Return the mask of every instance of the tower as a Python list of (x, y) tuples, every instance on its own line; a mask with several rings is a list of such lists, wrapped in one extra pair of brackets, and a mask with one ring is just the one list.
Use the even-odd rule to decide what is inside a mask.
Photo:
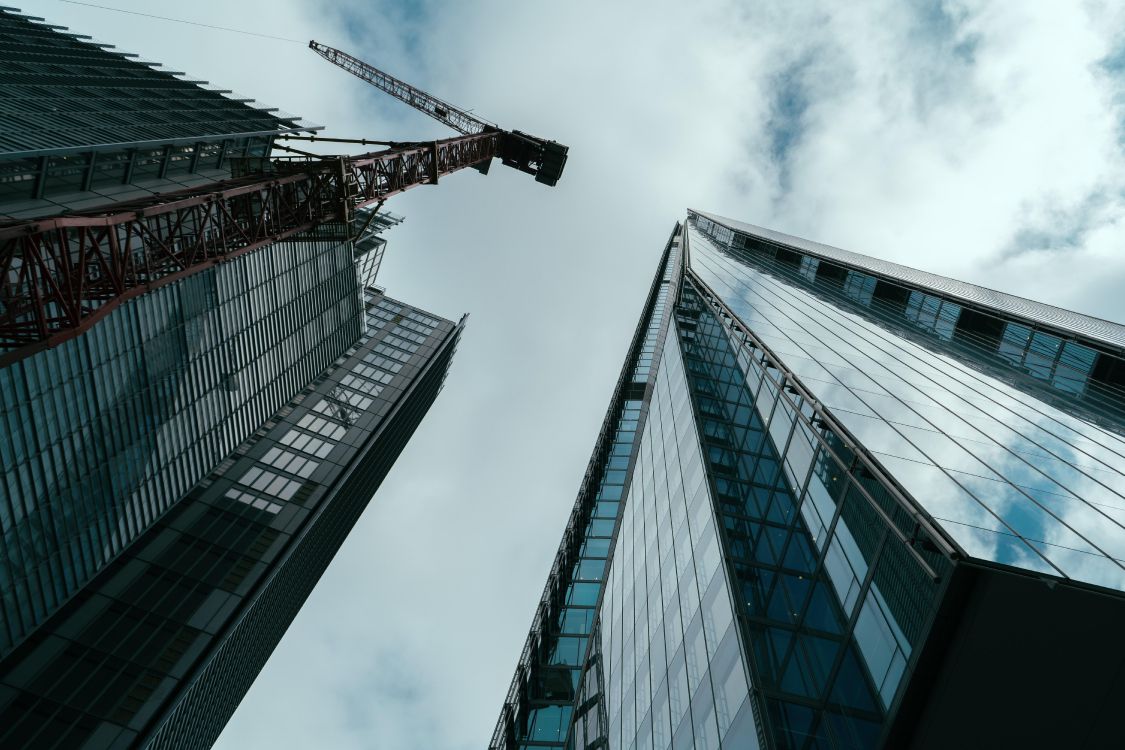
[(492, 748), (881, 748), (1108, 746), (1116, 742), (1110, 706), (1125, 696), (1115, 635), (1125, 623), (1125, 457), (1122, 326), (713, 215), (691, 210), (669, 238), (493, 737)]
[[(3, 461), (0, 503), (0, 746), (45, 748), (210, 747), (435, 398), (444, 381), (463, 326), (392, 299), (372, 284), (386, 243), (380, 233), (402, 219), (361, 207), (353, 217), (358, 233), (321, 223), (278, 242), (261, 243), (203, 268), (188, 268), (104, 304), (75, 329), (35, 344), (0, 336), (0, 455)], [(231, 177), (270, 152), (275, 136), (314, 127), (193, 82), (12, 10), (0, 10), (0, 107), (9, 126), (0, 138), (0, 226), (147, 199)], [(21, 267), (43, 260), (25, 252), (4, 263), (3, 332), (20, 332), (11, 301), (20, 297)], [(87, 277), (56, 273), (71, 283), (92, 283), (112, 274), (92, 263)], [(119, 233), (118, 243), (149, 241)]]

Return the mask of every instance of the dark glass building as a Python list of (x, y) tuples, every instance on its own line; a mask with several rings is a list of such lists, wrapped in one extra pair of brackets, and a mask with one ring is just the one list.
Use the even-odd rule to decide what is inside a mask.
[[(275, 245), (219, 265), (125, 303), (86, 334), (21, 358), (0, 370), (0, 452), (5, 480), (0, 488), (0, 518), (5, 554), (0, 557), (0, 657), (29, 633), (292, 396), (355, 342), (364, 328), (353, 244), (311, 236)], [(0, 217), (48, 217), (81, 205), (102, 204), (229, 177), (238, 157), (266, 155), (276, 134), (297, 128), (296, 123), (200, 87), (73, 34), (11, 11), (0, 10), (0, 107), (9, 109), (0, 159)], [(81, 190), (54, 169), (81, 161), (86, 171)], [(155, 176), (138, 162), (158, 151), (164, 160)], [(115, 154), (132, 167), (111, 172), (99, 171)], [(108, 127), (123, 118), (137, 121), (129, 127)], [(217, 147), (215, 160), (202, 155)]]
[(0, 134), (0, 217), (41, 218), (69, 209), (78, 210), (208, 183), (230, 176), (231, 167), (238, 159), (266, 156), (277, 133), (320, 129), (221, 89), (204, 88), (203, 83), (113, 48), (10, 8), (0, 8), (0, 116), (5, 124)]
[(1100, 748), (1120, 745), (1114, 707), (1125, 701), (1124, 653), (1118, 643), (1125, 615), (1125, 327), (712, 215), (691, 210), (666, 247), (494, 735), (491, 748), (739, 748), (804, 749), (1054, 747)]
[(440, 390), (462, 327), (368, 290), (365, 308), (368, 331), (238, 446), (0, 662), (0, 746), (46, 748), (208, 748), (213, 743)]
[[(374, 283), (386, 242), (380, 233), (402, 218), (360, 209), (354, 230), (327, 225), (219, 263), (121, 303), (89, 329), (53, 347), (4, 351), (10, 363), (0, 369), (0, 748), (210, 747), (436, 396), (463, 327), (388, 298)], [(6, 124), (0, 139), (0, 221), (39, 217), (213, 182), (239, 171), (239, 160), (269, 155), (276, 135), (309, 126), (189, 81), (13, 11), (0, 9), (0, 108)]]

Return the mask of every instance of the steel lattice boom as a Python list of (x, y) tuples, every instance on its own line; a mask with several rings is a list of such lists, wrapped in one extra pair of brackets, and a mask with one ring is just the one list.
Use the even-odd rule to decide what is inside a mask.
[(124, 301), (215, 264), (320, 226), (316, 238), (345, 239), (352, 231), (352, 212), (417, 185), (436, 183), (440, 176), (470, 166), (486, 171), (493, 156), (551, 186), (557, 182), (567, 158), (566, 146), (516, 131), (504, 131), (333, 48), (311, 42), (309, 46), (330, 61), (462, 133), (459, 137), (424, 143), (395, 144), (385, 151), (348, 157), (261, 160), (266, 172), (188, 190), (48, 219), (0, 223), (0, 350), (0, 366), (79, 334)]
[(346, 53), (315, 41), (309, 41), (309, 47), (330, 62), (446, 125), (464, 134), (494, 131), (500, 136), (498, 155), (505, 165), (535, 176), (537, 182), (551, 186), (557, 184), (566, 163), (568, 148), (556, 142), (517, 131), (506, 131), (485, 122), (452, 105), (398, 79)]
[(351, 231), (352, 211), (419, 185), (436, 183), (441, 175), (486, 163), (500, 152), (500, 134), (493, 131), (426, 143), (400, 144), (378, 153), (318, 160), (274, 159), (271, 174), (224, 181), (206, 188), (161, 195), (139, 202), (114, 204), (98, 210), (47, 219), (0, 224), (0, 347), (20, 347), (0, 356), (0, 366), (81, 333), (123, 301), (212, 265), (333, 221), (343, 240)]
[(308, 46), (327, 60), (449, 127), (463, 134), (470, 134), (482, 132), (492, 126), (472, 116), (466, 112), (360, 60), (342, 51), (311, 40)]

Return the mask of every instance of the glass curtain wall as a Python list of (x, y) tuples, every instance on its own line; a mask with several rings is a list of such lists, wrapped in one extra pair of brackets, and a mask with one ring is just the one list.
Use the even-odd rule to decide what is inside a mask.
[(0, 370), (0, 461), (0, 526), (4, 536), (0, 558), (0, 656), (4, 653), (164, 512), (260, 424), (360, 337), (363, 319), (350, 243), (296, 241), (275, 244), (129, 301), (84, 334)]
[(752, 680), (757, 726), (767, 748), (867, 748), (875, 745), (910, 658), (941, 596), (933, 567), (944, 570), (945, 558), (933, 553), (925, 561), (904, 543), (905, 532), (890, 519), (913, 531), (911, 518), (872, 477), (864, 473), (840, 438), (816, 416), (811, 404), (788, 385), (786, 373), (755, 347), (736, 345), (733, 333), (688, 280), (682, 292), (678, 318), (692, 393), (700, 422), (707, 474), (713, 484), (729, 571), (740, 595), (738, 611)]
[(601, 605), (599, 626), (604, 672), (609, 748), (721, 747), (753, 747), (757, 746), (739, 640), (734, 623), (731, 593), (721, 560), (722, 553), (684, 369), (674, 327), (669, 327), (657, 374), (608, 578), (609, 584)]
[[(964, 556), (1102, 587), (1125, 591), (1125, 423), (1106, 408), (1099, 423), (1085, 415), (1089, 400), (1073, 392), (1075, 377), (1061, 376), (1062, 354), (1051, 371), (1033, 368), (1025, 373), (997, 370), (993, 359), (971, 356), (967, 348), (956, 354), (942, 345), (952, 323), (940, 323), (945, 303), (929, 303), (933, 324), (899, 326), (871, 312), (882, 278), (842, 285), (828, 279), (804, 284), (779, 271), (777, 258), (737, 249), (738, 237), (725, 227), (726, 234), (690, 229), (693, 269), (755, 334), (768, 345), (895, 480), (920, 503)], [(1018, 327), (1030, 328), (1034, 321), (997, 318), (1003, 325), (998, 351)], [(1125, 403), (1120, 390), (1103, 383), (1096, 397)], [(1111, 370), (1115, 356), (1098, 350), (1101, 371)], [(1088, 339), (1075, 338), (1061, 349), (1100, 346)], [(904, 319), (914, 314), (910, 295), (931, 293), (907, 289)], [(871, 297), (848, 289), (874, 288)], [(1025, 366), (1030, 349), (1021, 355)]]
[(955, 621), (965, 628), (965, 583), (978, 575), (1064, 579), (1069, 589), (1112, 594), (1125, 590), (1125, 366), (1125, 327), (701, 213), (691, 212), (681, 235), (684, 264), (664, 276), (671, 319), (658, 328), (651, 317), (645, 335), (659, 334), (655, 346), (631, 352), (626, 372), (651, 378), (637, 404), (639, 437), (631, 448), (622, 445), (620, 518), (609, 544), (609, 562), (576, 692), (568, 748), (748, 748), (842, 750), (880, 747), (903, 716), (909, 721)]
[(564, 748), (578, 706), (581, 714), (598, 705), (598, 689), (589, 703), (587, 693), (581, 690), (583, 669), (598, 652), (591, 643), (597, 606), (605, 586), (606, 567), (626, 498), (626, 489), (638, 449), (638, 436), (644, 428), (648, 396), (669, 319), (674, 286), (680, 271), (680, 229), (678, 225), (667, 245), (597, 441), (594, 452), (537, 611), (490, 745), (494, 750), (520, 748)]
[(0, 747), (70, 748), (97, 747), (209, 748), (441, 388), (463, 327), (377, 294), (367, 294), (368, 333), (314, 379), (62, 607), (0, 665)]

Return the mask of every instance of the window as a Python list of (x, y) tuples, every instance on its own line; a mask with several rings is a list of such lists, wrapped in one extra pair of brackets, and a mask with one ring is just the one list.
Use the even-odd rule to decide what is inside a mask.
[(400, 337), (393, 335), (388, 335), (383, 341), (388, 344), (404, 351), (412, 353), (416, 352), (419, 348), (418, 344), (412, 343)]
[(306, 478), (310, 476), (319, 463), (280, 448), (274, 447), (269, 450), (260, 461), (282, 471)]
[(347, 374), (340, 381), (342, 385), (354, 390), (368, 395), (373, 397), (378, 396), (384, 387), (368, 379), (359, 377), (353, 374)]
[(312, 414), (308, 414), (301, 419), (298, 423), (299, 426), (321, 435), (335, 441), (341, 440), (347, 432), (344, 427)]
[(283, 500), (289, 500), (300, 487), (300, 482), (294, 481), (281, 476), (273, 472), (256, 467), (252, 467), (236, 482), (257, 491), (260, 495), (264, 495)]
[(262, 510), (275, 515), (280, 512), (282, 506), (255, 495), (236, 488), (232, 488), (225, 493), (225, 496), (251, 506), (257, 509)]
[(281, 438), (282, 443), (289, 446), (294, 449), (321, 458), (325, 458), (334, 446), (330, 443), (324, 441), (308, 434), (294, 429), (289, 431), (286, 435)]

